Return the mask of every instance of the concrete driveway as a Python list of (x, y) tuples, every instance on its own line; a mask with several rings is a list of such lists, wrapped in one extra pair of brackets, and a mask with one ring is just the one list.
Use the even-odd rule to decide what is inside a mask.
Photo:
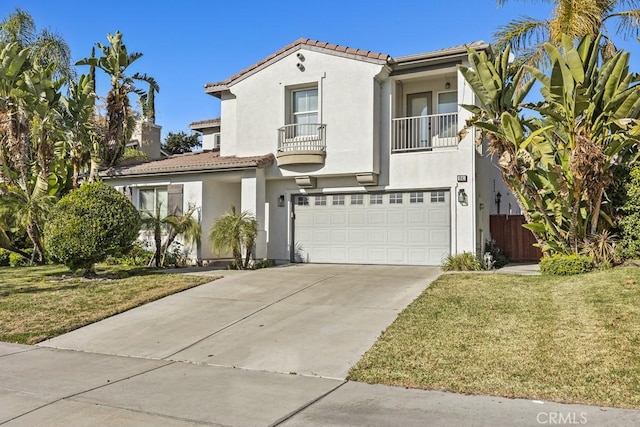
[(339, 379), (345, 378), (349, 370), (404, 307), (419, 295), (440, 273), (439, 268), (421, 267), (297, 264), (246, 272), (235, 272), (220, 280), (177, 294), (42, 343), (40, 346), (96, 353), (173, 361), (183, 361), (280, 373), (293, 373)]

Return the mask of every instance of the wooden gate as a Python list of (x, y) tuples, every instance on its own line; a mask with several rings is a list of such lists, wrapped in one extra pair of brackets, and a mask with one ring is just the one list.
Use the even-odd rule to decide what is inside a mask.
[(540, 249), (532, 245), (537, 242), (532, 233), (521, 226), (526, 223), (523, 215), (490, 215), (490, 227), (491, 237), (496, 243), (507, 255), (511, 262), (538, 262), (542, 256)]

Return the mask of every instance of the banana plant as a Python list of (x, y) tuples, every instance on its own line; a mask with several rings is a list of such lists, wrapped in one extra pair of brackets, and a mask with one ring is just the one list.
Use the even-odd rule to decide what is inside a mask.
[[(565, 253), (578, 252), (587, 236), (610, 226), (612, 217), (603, 209), (607, 187), (613, 182), (615, 169), (621, 165), (630, 166), (637, 160), (640, 137), (640, 88), (638, 76), (629, 72), (629, 54), (621, 51), (604, 62), (601, 55), (601, 37), (586, 36), (576, 45), (566, 36), (560, 48), (548, 43), (543, 46), (551, 64), (549, 71), (529, 66), (520, 66), (510, 71), (504, 57), (509, 54), (509, 47), (492, 59), (486, 54), (469, 53), (470, 68), (461, 67), (460, 71), (477, 95), (479, 105), (462, 106), (474, 114), (466, 126), (477, 126), (488, 142), (490, 152), (499, 156), (498, 163), (506, 183), (518, 200), (528, 222), (525, 227), (532, 231), (544, 253)], [(539, 82), (543, 100), (534, 104), (524, 102), (526, 94), (535, 80)], [(527, 72), (534, 77), (518, 89), (516, 78)], [(525, 107), (537, 113), (527, 117), (522, 114)]]
[(96, 43), (102, 53), (101, 57), (91, 57), (78, 61), (75, 65), (87, 65), (98, 68), (110, 76), (111, 86), (106, 98), (107, 124), (107, 129), (104, 147), (104, 160), (107, 167), (115, 166), (122, 155), (126, 144), (130, 139), (133, 132), (135, 123), (132, 109), (130, 103), (129, 96), (132, 92), (142, 96), (146, 94), (145, 90), (138, 89), (135, 85), (135, 81), (144, 81), (150, 85), (150, 91), (159, 92), (159, 87), (153, 78), (145, 74), (138, 73), (127, 75), (128, 68), (143, 55), (139, 52), (129, 53), (122, 39), (122, 33), (118, 32), (107, 35), (109, 44)]

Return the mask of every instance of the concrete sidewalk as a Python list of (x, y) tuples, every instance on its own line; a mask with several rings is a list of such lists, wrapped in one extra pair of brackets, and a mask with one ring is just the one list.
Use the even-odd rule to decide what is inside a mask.
[(323, 426), (330, 425), (353, 426), (514, 426), (538, 426), (548, 424), (580, 424), (596, 426), (640, 426), (640, 411), (552, 403), (484, 396), (466, 396), (457, 394), (364, 384), (335, 379), (283, 374), (198, 364), (96, 354), (74, 351), (0, 343), (0, 424), (10, 426), (180, 426), (203, 425), (250, 426), (286, 425), (291, 426)]

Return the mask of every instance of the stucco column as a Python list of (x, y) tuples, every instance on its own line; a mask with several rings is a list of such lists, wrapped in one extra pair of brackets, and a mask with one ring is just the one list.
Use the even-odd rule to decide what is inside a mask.
[(257, 169), (253, 171), (247, 171), (241, 180), (241, 211), (249, 211), (254, 215), (258, 222), (258, 234), (256, 240), (255, 254), (254, 255), (256, 259), (267, 258), (267, 250), (265, 224), (265, 192), (266, 190), (264, 169)]

